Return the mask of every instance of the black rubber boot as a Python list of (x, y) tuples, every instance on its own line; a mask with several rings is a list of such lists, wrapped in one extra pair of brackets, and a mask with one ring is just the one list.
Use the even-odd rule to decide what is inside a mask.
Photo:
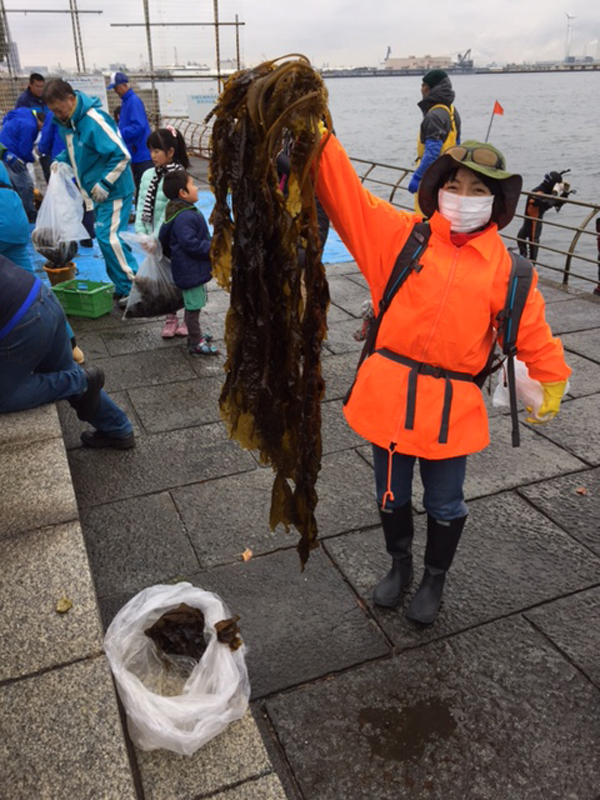
[(455, 519), (449, 522), (439, 521), (428, 515), (427, 522), (427, 542), (425, 556), (425, 571), (419, 588), (412, 600), (406, 614), (408, 619), (423, 624), (432, 624), (436, 618), (440, 607), (446, 575), (452, 563), (466, 520), (467, 516)]
[(400, 602), (402, 595), (410, 583), (413, 576), (411, 546), (414, 533), (411, 502), (399, 508), (386, 511), (379, 509), (388, 553), (392, 556), (392, 568), (376, 587), (373, 593), (373, 600), (376, 605), (394, 609)]

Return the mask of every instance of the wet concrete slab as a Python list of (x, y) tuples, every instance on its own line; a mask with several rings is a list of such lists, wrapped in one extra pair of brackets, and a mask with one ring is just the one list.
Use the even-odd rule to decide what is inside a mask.
[(158, 386), (134, 388), (129, 390), (129, 397), (145, 429), (152, 433), (161, 432), (220, 421), (219, 401), (223, 380), (219, 377), (205, 379), (201, 384), (195, 379), (163, 384)]
[(165, 492), (108, 504), (81, 511), (81, 521), (85, 536), (86, 545), (98, 595), (105, 596), (121, 592), (136, 592), (153, 584), (166, 582), (198, 569), (199, 565), (176, 508), (169, 493)]
[(600, 468), (594, 469), (518, 488), (519, 493), (556, 524), (564, 529), (578, 541), (600, 556)]
[(590, 360), (569, 351), (566, 355), (566, 361), (573, 371), (569, 379), (569, 389), (568, 394), (573, 397), (578, 397), (596, 394), (600, 394), (600, 366)]
[(335, 276), (328, 275), (328, 279), (331, 302), (356, 318), (360, 317), (363, 303), (370, 298), (370, 292), (364, 287), (347, 277)]
[(600, 364), (600, 327), (596, 329), (582, 332), (564, 334), (561, 338), (565, 350), (574, 352)]
[(306, 800), (338, 800), (342, 798), (445, 800), (526, 798), (530, 800), (578, 800), (597, 797), (600, 750), (589, 746), (600, 734), (600, 693), (587, 679), (525, 620), (517, 617), (472, 630), (452, 639), (423, 647), (269, 699), (265, 705), (277, 736)]
[(222, 425), (216, 424), (140, 437), (135, 449), (126, 451), (112, 450), (91, 450), (84, 448), (69, 451), (69, 465), (80, 509), (88, 507), (232, 474), (239, 473), (255, 468), (256, 463), (250, 454), (241, 450), (235, 443), (226, 439)]
[(99, 359), (94, 363), (105, 370), (106, 378), (105, 387), (109, 394), (137, 387), (154, 385), (193, 378), (195, 373), (186, 355), (179, 349), (168, 349), (154, 352), (150, 351), (122, 356), (109, 359)]
[(552, 331), (555, 336), (567, 333), (592, 329), (600, 326), (600, 305), (584, 299), (570, 299), (563, 302), (550, 303), (546, 310), (546, 319), (550, 326)]
[(125, 744), (121, 731), (112, 679), (105, 658), (101, 656), (5, 685), (0, 686), (0, 762), (2, 766), (1, 796), (7, 800), (57, 800), (61, 798), (102, 798), (106, 800), (137, 800)]
[(321, 361), (322, 373), (325, 383), (325, 401), (338, 400), (343, 400), (354, 379), (358, 358), (358, 353), (353, 352), (344, 354), (336, 355), (327, 354)]
[(162, 338), (160, 334), (164, 325), (162, 321), (153, 320), (142, 324), (134, 324), (112, 330), (106, 330), (101, 333), (102, 339), (110, 355), (115, 356), (141, 352), (183, 347), (186, 341), (184, 337)]
[(217, 593), (234, 614), (239, 614), (242, 637), (248, 647), (247, 660), (253, 697), (260, 697), (387, 654), (389, 650), (384, 638), (364, 612), (336, 568), (321, 549), (312, 553), (304, 572), (300, 571), (299, 557), (295, 551), (287, 550), (274, 553), (232, 566), (205, 571), (189, 578), (193, 584)]
[[(257, 555), (297, 546), (299, 535), (293, 527), (288, 534), (281, 524), (273, 533), (268, 526), (274, 475), (270, 467), (225, 478), (172, 490), (172, 495), (198, 558), (203, 568), (240, 561), (240, 554), (249, 548)], [(324, 456), (317, 484), (318, 503), (316, 517), (321, 539), (363, 526), (378, 525), (379, 516), (372, 488), (372, 470), (356, 452), (351, 450)]]
[(358, 436), (347, 424), (344, 416), (342, 406), (340, 401), (322, 402), (321, 411), (321, 429), (323, 449), (323, 453), (327, 454), (333, 452), (363, 445), (365, 440)]
[[(413, 549), (415, 560), (415, 580), (398, 611), (382, 609), (372, 604), (372, 589), (389, 568), (390, 560), (384, 549), (383, 535), (379, 529), (348, 534), (327, 541), (324, 545), (346, 578), (398, 649), (413, 647), (436, 638), (444, 637), (539, 604), (554, 598), (594, 586), (599, 580), (600, 560), (515, 493), (506, 493), (469, 504), (469, 517), (445, 587), (443, 604), (435, 625), (424, 630), (405, 619), (404, 612), (416, 590), (422, 574), (426, 524), (424, 514), (415, 519), (416, 534)], [(355, 556), (360, 547), (361, 559)]]
[(600, 663), (595, 632), (600, 629), (600, 587), (595, 588), (569, 597), (563, 598), (527, 612), (525, 616), (581, 671), (600, 689)]
[(354, 340), (354, 334), (360, 324), (359, 318), (343, 321), (334, 327), (330, 328), (327, 338), (323, 343), (324, 348), (334, 354), (351, 353), (356, 353), (357, 360), (364, 344), (365, 343)]
[(575, 399), (561, 404), (560, 415), (550, 423), (540, 427), (540, 433), (545, 437), (568, 452), (572, 453), (584, 462), (593, 466), (600, 465), (600, 424), (590, 424), (590, 420), (598, 420), (599, 404), (599, 395), (594, 395)]

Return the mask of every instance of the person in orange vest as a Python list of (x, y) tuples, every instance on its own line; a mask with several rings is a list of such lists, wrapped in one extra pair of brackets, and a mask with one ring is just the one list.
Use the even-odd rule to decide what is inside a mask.
[(570, 170), (565, 170), (564, 172), (552, 171), (546, 174), (542, 182), (532, 190), (532, 194), (527, 196), (526, 201), (525, 217), (522, 225), (517, 234), (519, 253), (535, 262), (537, 259), (544, 215), (549, 209), (554, 207), (557, 213), (561, 210), (566, 198), (576, 190), (570, 190), (570, 184), (563, 180), (563, 175)]
[[(488, 421), (482, 392), (472, 379), (485, 367), (496, 333), (499, 313), (505, 305), (512, 260), (498, 232), (513, 219), (522, 186), (522, 177), (508, 172), (503, 154), (490, 144), (471, 141), (450, 148), (427, 168), (420, 181), (418, 199), (423, 212), (430, 220), (430, 237), (418, 259), (418, 264), (394, 296), (381, 322), (372, 354), (363, 360), (344, 408), (347, 421), (356, 432), (373, 444), (376, 491), (387, 551), (392, 559), (391, 568), (374, 590), (374, 603), (395, 609), (412, 579), (413, 514), (411, 505), (413, 472), (417, 458), (425, 491), (423, 501), (427, 514), (427, 538), (423, 579), (406, 612), (409, 619), (426, 625), (434, 621), (440, 607), (445, 579), (457, 549), (468, 511), (463, 492), (467, 455), (484, 449), (489, 443)], [(329, 134), (321, 156), (316, 185), (319, 200), (369, 285), (374, 309), (378, 307), (393, 267), (420, 216), (402, 211), (366, 191), (336, 136)], [(569, 375), (560, 340), (553, 337), (544, 315), (544, 299), (536, 287), (538, 278), (535, 270), (515, 341), (520, 359), (526, 363), (530, 376), (543, 384), (543, 403), (526, 420), (532, 424), (545, 423), (557, 415)]]
[[(422, 100), (418, 104), (423, 114), (423, 120), (420, 127), (417, 142), (417, 167), (411, 178), (408, 187), (409, 192), (416, 194), (422, 177), (428, 166), (449, 147), (460, 143), (461, 125), (460, 115), (454, 106), (455, 93), (448, 75), (443, 69), (433, 69), (423, 76), (421, 87)], [(415, 197), (415, 210), (419, 213), (417, 197)]]

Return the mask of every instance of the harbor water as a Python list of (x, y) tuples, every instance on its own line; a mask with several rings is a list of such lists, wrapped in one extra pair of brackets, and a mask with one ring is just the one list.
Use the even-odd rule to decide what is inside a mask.
[[(577, 192), (571, 199), (594, 203), (600, 202), (600, 158), (598, 154), (598, 132), (600, 128), (600, 72), (457, 74), (451, 76), (462, 121), (462, 139), (485, 140), (495, 101), (503, 107), (504, 115), (494, 115), (489, 140), (506, 155), (508, 169), (524, 175), (523, 189), (529, 191), (538, 185), (547, 171), (571, 169), (566, 179)], [(421, 77), (397, 76), (393, 77), (333, 78), (326, 80), (336, 134), (351, 156), (412, 169), (416, 153), (416, 140), (422, 115), (419, 108)], [(176, 81), (161, 85), (168, 94), (168, 114), (187, 113), (187, 96), (201, 91), (202, 82)], [(565, 205), (558, 214), (552, 209), (546, 213), (545, 221), (578, 227), (589, 211), (575, 205)], [(563, 250), (568, 249), (574, 232), (545, 225), (541, 243)], [(597, 254), (596, 237), (584, 234), (578, 246), (577, 252), (595, 261)], [(573, 272), (596, 278), (595, 265), (578, 262), (573, 264)], [(563, 267), (564, 257), (544, 253), (544, 262)], [(515, 219), (506, 232), (515, 236), (522, 222)], [(399, 203), (408, 204), (409, 196), (400, 192)], [(579, 288), (590, 290), (590, 284), (579, 282)], [(561, 279), (558, 274), (549, 273), (548, 278)], [(524, 214), (524, 200), (518, 210)]]

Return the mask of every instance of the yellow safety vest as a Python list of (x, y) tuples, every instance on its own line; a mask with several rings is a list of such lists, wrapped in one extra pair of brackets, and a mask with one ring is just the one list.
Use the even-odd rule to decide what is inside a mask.
[[(455, 119), (454, 106), (447, 106), (443, 104), (435, 104), (429, 111), (438, 108), (444, 108), (449, 112), (451, 125), (450, 130), (442, 145), (440, 154), (442, 154), (448, 149), (457, 143), (457, 131)], [(417, 167), (423, 155), (425, 150), (425, 143), (420, 140), (420, 127), (417, 142), (417, 159), (416, 161)], [(423, 216), (423, 215), (418, 203), (418, 191), (414, 196), (415, 212)]]
[[(457, 129), (456, 127), (454, 105), (448, 106), (443, 104), (435, 104), (429, 111), (438, 108), (444, 108), (449, 112), (451, 125), (450, 130), (442, 145), (441, 154), (457, 143)], [(425, 151), (425, 142), (422, 142), (420, 136), (420, 128), (417, 143), (417, 156), (418, 154), (417, 165), (420, 161)]]

